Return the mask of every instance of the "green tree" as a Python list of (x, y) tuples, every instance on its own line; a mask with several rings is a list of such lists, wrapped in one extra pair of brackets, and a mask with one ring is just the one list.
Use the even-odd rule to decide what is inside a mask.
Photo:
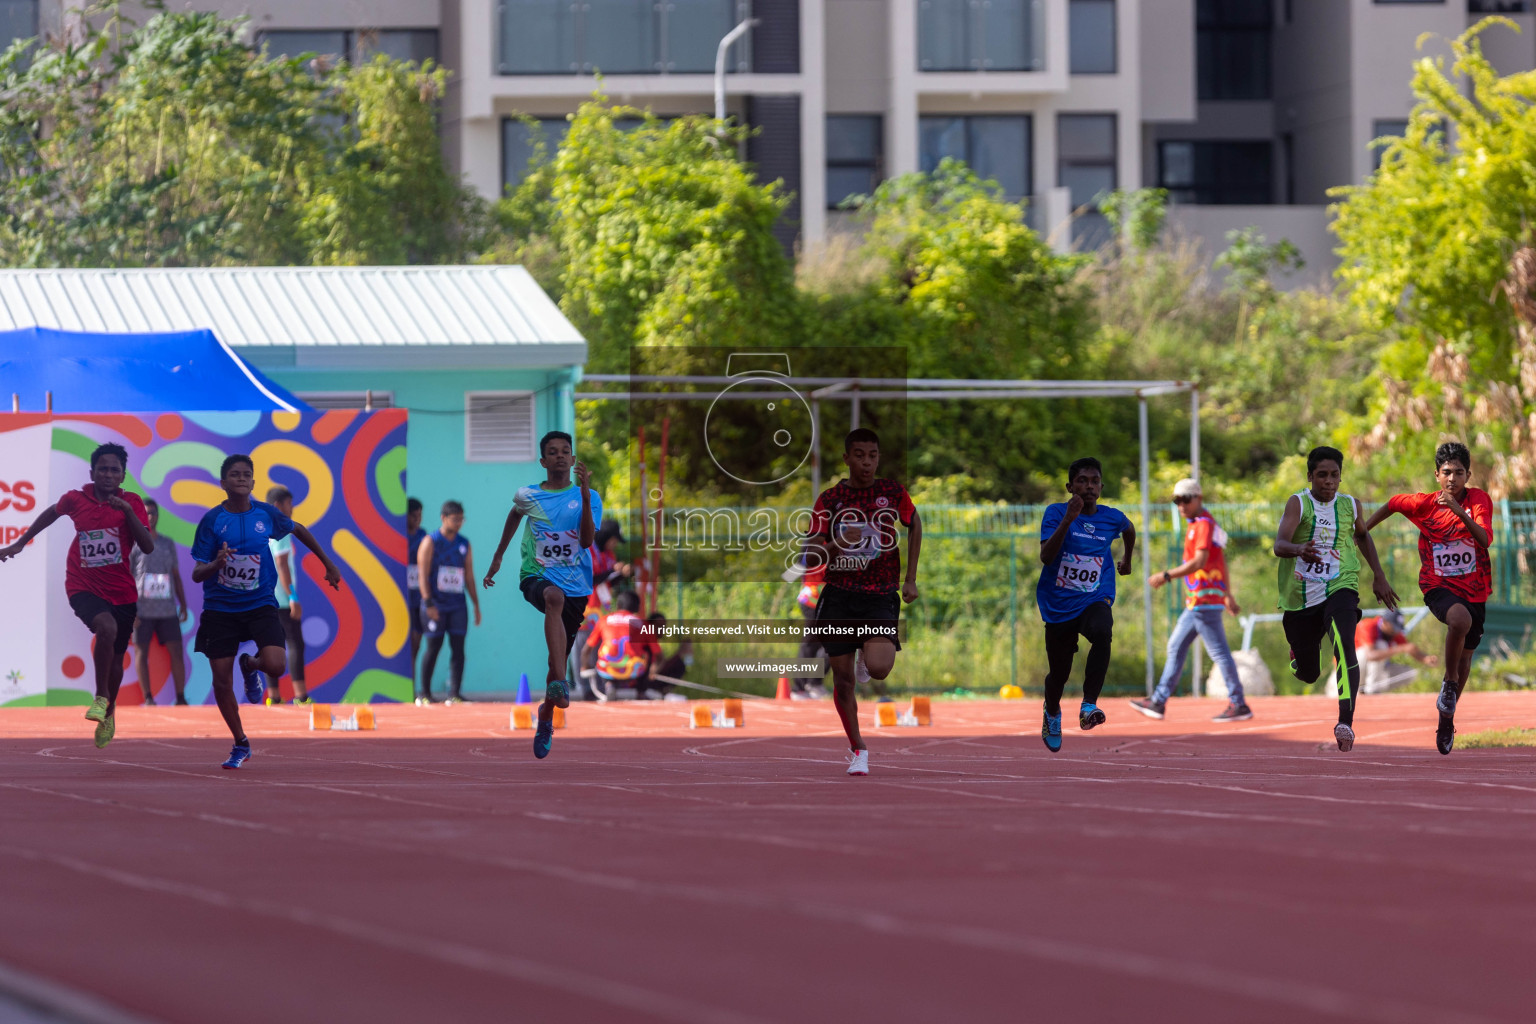
[(1382, 463), (1378, 471), (1399, 481), (1424, 477), (1429, 449), (1440, 436), (1454, 435), (1474, 445), (1478, 463), (1494, 462), (1490, 483), (1496, 493), (1532, 492), (1536, 465), (1536, 341), (1528, 314), (1534, 281), (1528, 267), (1536, 204), (1536, 72), (1500, 76), (1483, 54), (1478, 36), (1497, 25), (1513, 27), (1507, 19), (1489, 17), (1450, 43), (1452, 59), (1425, 57), (1415, 63), (1412, 83), (1417, 102), (1405, 136), (1385, 144), (1380, 168), (1365, 185), (1335, 190), (1334, 216), (1343, 262), (1338, 274), (1354, 306), (1378, 329), (1395, 332), (1397, 340), (1384, 351), (1378, 375), (1380, 396), (1351, 429), (1355, 450)]
[(0, 181), (8, 199), (0, 220), (0, 262), (13, 266), (154, 266), (435, 262), (461, 260), (479, 231), (478, 201), (447, 172), (437, 143), (434, 102), (447, 83), (443, 70), (378, 59), (362, 67), (330, 66), (312, 56), (275, 60), (243, 44), (244, 23), (201, 12), (155, 13), (142, 27), (129, 22), (115, 0), (91, 11), (79, 37), (18, 44), (0, 57)]

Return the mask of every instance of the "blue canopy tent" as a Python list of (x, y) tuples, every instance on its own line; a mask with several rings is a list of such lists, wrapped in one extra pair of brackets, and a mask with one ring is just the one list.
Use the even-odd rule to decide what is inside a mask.
[(0, 333), (0, 402), (6, 394), (16, 396), (22, 410), (43, 412), (50, 391), (53, 411), (74, 413), (208, 411), (302, 411), (307, 405), (248, 365), (209, 330), (154, 333), (94, 333), (32, 327)]

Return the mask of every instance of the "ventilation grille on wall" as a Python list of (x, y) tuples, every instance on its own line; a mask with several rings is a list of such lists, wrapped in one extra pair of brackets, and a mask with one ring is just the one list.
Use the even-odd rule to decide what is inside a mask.
[(538, 461), (535, 449), (535, 404), (532, 392), (474, 392), (466, 394), (466, 460), (470, 462), (523, 462)]

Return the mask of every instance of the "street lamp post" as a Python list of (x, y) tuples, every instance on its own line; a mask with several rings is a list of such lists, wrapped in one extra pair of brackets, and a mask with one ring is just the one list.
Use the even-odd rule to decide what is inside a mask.
[(715, 117), (717, 121), (724, 121), (726, 114), (726, 89), (725, 80), (727, 52), (732, 44), (758, 23), (758, 19), (750, 18), (739, 23), (720, 40), (717, 49), (714, 77)]

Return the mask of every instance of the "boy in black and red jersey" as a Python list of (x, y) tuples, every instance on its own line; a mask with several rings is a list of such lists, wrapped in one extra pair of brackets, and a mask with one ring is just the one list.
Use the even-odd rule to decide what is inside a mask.
[(1395, 495), (1370, 516), (1364, 527), (1368, 532), (1394, 514), (1401, 514), (1420, 529), (1419, 550), (1421, 561), (1419, 580), (1426, 607), (1447, 627), (1443, 662), (1445, 675), (1437, 706), (1439, 717), (1435, 742), (1440, 753), (1448, 755), (1454, 745), (1454, 713), (1468, 678), (1472, 656), (1482, 637), (1492, 580), (1490, 555), (1493, 509), (1489, 495), (1484, 490), (1467, 486), (1471, 470), (1471, 455), (1465, 444), (1448, 441), (1437, 448), (1435, 455), (1437, 491)]
[[(817, 605), (816, 622), (834, 676), (834, 701), (851, 746), (848, 775), (868, 775), (868, 752), (859, 730), (855, 689), (855, 654), (862, 648), (865, 667), (874, 679), (883, 680), (892, 670), (899, 645), (897, 630), (901, 601), (912, 602), (919, 596), (916, 581), (921, 539), (921, 522), (907, 491), (896, 481), (874, 477), (880, 461), (879, 439), (873, 430), (859, 427), (846, 436), (844, 458), (850, 476), (821, 493), (815, 501), (813, 525), (802, 556), (805, 566), (825, 566), (824, 587)], [(909, 530), (909, 561), (903, 581), (899, 544), (898, 525)]]

